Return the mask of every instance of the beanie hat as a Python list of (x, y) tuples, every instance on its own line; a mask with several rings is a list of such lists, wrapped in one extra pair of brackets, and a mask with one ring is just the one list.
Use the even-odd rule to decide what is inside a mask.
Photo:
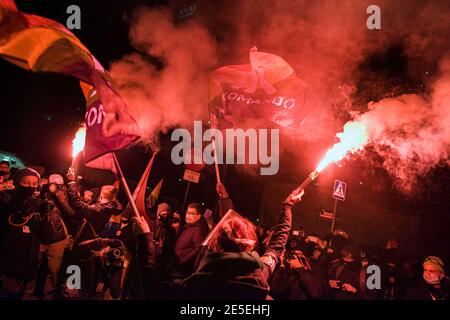
[(17, 187), (22, 179), (27, 176), (34, 176), (38, 178), (40, 182), (40, 176), (38, 172), (31, 168), (27, 167), (28, 168), (21, 169), (16, 172), (13, 179), (13, 185)]
[(444, 267), (445, 267), (444, 263), (439, 257), (435, 256), (429, 256), (424, 260), (423, 265), (428, 264), (430, 264), (436, 267), (443, 273), (445, 273), (444, 271)]
[(351, 254), (353, 259), (357, 260), (360, 259), (361, 256), (360, 253), (361, 252), (357, 246), (353, 244), (350, 244), (343, 247), (344, 248), (340, 251), (343, 252), (350, 253)]
[(161, 212), (166, 211), (169, 213), (169, 216), (172, 212), (170, 205), (166, 203), (160, 203), (157, 208), (157, 214), (159, 215)]
[(53, 183), (59, 185), (63, 185), (64, 183), (63, 177), (61, 175), (57, 174), (54, 174), (50, 175), (49, 179), (49, 183), (51, 184)]

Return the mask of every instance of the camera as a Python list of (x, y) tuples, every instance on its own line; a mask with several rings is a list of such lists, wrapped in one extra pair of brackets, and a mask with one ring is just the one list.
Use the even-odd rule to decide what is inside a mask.
[(98, 257), (102, 265), (106, 267), (116, 267), (120, 268), (124, 267), (125, 255), (125, 247), (122, 241), (117, 239), (101, 238), (94, 239), (88, 240), (79, 244), (80, 247), (89, 249), (93, 253), (95, 257)]
[(45, 196), (49, 194), (53, 194), (58, 191), (60, 191), (64, 189), (64, 185), (63, 185), (52, 183), (48, 184), (46, 184), (42, 186), (41, 191), (41, 197), (44, 198), (45, 198)]
[(304, 254), (304, 253), (298, 250), (289, 250), (286, 252), (285, 259), (286, 261), (295, 260), (297, 260), (300, 264), (300, 268), (304, 270), (311, 271), (311, 267), (308, 259)]
[(124, 263), (125, 258), (124, 256), (124, 252), (123, 248), (118, 247), (114, 248), (110, 247), (105, 253), (104, 255), (105, 259), (104, 260), (104, 264), (107, 266), (112, 266), (122, 268)]
[(47, 215), (54, 210), (55, 206), (52, 202), (47, 200), (42, 200), (39, 206), (38, 212), (43, 215)]

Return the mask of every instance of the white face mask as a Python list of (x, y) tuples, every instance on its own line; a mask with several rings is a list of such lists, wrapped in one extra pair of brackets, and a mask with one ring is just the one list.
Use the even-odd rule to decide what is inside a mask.
[(442, 278), (439, 274), (431, 274), (424, 273), (423, 276), (424, 279), (428, 284), (435, 285), (439, 284)]

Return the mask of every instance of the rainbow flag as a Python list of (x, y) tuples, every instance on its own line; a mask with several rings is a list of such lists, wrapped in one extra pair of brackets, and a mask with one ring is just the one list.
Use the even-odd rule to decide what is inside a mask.
[(89, 162), (105, 154), (126, 148), (131, 143), (139, 139), (139, 129), (136, 122), (128, 112), (128, 107), (122, 99), (113, 88), (112, 80), (99, 62), (79, 40), (74, 34), (58, 22), (39, 16), (23, 13), (18, 10), (13, 0), (0, 0), (0, 57), (24, 69), (34, 72), (51, 72), (69, 75), (80, 79), (80, 84), (87, 101), (86, 120), (87, 127), (85, 153), (85, 161)]
[(94, 84), (94, 78), (100, 75), (105, 74), (105, 70), (97, 60), (72, 32), (57, 22), (43, 17), (19, 12), (13, 0), (0, 0), (0, 56), (6, 60), (24, 69), (36, 72), (50, 72), (61, 73), (74, 76), (87, 83)]

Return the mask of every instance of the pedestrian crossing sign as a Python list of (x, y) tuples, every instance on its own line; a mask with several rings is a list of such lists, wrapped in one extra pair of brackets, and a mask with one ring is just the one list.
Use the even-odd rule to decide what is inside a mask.
[(333, 191), (333, 198), (334, 198), (338, 200), (344, 201), (346, 196), (346, 183), (338, 180), (335, 180)]

